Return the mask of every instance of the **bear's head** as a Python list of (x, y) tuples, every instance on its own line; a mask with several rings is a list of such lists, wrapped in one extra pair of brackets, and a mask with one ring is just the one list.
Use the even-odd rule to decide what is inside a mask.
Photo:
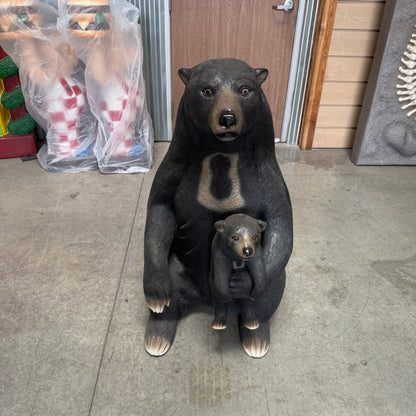
[(231, 257), (236, 257), (247, 260), (253, 257), (257, 248), (261, 242), (261, 233), (267, 228), (267, 223), (244, 214), (232, 214), (224, 220), (217, 221), (214, 226), (218, 237), (222, 241), (222, 245)]
[(186, 86), (182, 101), (183, 110), (187, 128), (191, 130), (191, 134), (200, 136), (204, 140), (218, 145), (218, 141), (227, 143), (235, 141), (246, 133), (257, 123), (267, 123), (272, 125), (270, 110), (260, 85), (266, 80), (268, 73), (267, 69), (261, 68), (256, 70), (241, 60), (228, 58), (208, 60), (190, 69), (183, 68), (178, 71), (179, 76)]

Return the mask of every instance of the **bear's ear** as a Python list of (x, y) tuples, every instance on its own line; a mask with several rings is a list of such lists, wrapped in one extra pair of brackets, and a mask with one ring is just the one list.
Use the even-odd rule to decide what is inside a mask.
[(256, 77), (260, 85), (265, 81), (268, 76), (268, 70), (264, 68), (260, 68), (256, 69)]
[(191, 69), (186, 68), (182, 68), (178, 70), (178, 74), (180, 78), (183, 82), (186, 85), (189, 81), (191, 77)]
[(222, 232), (224, 230), (225, 226), (225, 221), (221, 220), (219, 221), (217, 221), (214, 225), (215, 230), (218, 232)]
[(257, 222), (260, 228), (261, 232), (263, 232), (267, 227), (267, 223), (261, 220), (257, 220)]

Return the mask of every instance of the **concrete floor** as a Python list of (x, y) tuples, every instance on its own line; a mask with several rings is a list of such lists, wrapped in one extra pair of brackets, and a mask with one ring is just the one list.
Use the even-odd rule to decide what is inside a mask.
[[(211, 316), (201, 312), (180, 320), (175, 341), (167, 356), (152, 359), (144, 350), (143, 342), (147, 311), (142, 294), (143, 234), (147, 198), (155, 169), (145, 175), (102, 175), (97, 172), (74, 174), (54, 174), (43, 171), (35, 160), (23, 163), (20, 159), (0, 160), (0, 416), (99, 416), (168, 415), (281, 416), (386, 415), (415, 416), (416, 409), (416, 167), (355, 167), (349, 160), (349, 150), (321, 150), (302, 152), (293, 147), (277, 146), (278, 159), (290, 190), (294, 212), (295, 248), (287, 269), (288, 279), (283, 301), (272, 321), (272, 343), (269, 353), (261, 360), (249, 359), (240, 347), (236, 323), (230, 317), (228, 330), (220, 334), (210, 328)], [(155, 147), (157, 165), (168, 146), (159, 142)]]

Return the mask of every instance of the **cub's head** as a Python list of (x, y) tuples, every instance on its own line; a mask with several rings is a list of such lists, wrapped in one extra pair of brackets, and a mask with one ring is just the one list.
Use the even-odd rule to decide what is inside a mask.
[(261, 242), (261, 233), (267, 228), (267, 223), (244, 214), (235, 214), (226, 218), (225, 220), (217, 221), (214, 226), (217, 232), (217, 235), (224, 244), (230, 255), (237, 256), (243, 260), (247, 260), (254, 256), (257, 248)]
[(183, 68), (179, 70), (179, 76), (186, 86), (182, 102), (187, 125), (196, 129), (197, 133), (219, 142), (231, 142), (236, 140), (251, 128), (254, 124), (271, 117), (270, 112), (260, 85), (266, 80), (268, 73), (267, 68), (254, 69), (244, 62), (236, 59), (210, 59), (190, 69)]

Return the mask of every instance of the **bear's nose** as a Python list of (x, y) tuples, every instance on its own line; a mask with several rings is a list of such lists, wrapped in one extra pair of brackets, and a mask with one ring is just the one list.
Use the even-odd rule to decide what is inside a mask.
[(251, 257), (253, 255), (254, 251), (252, 247), (244, 247), (243, 250), (243, 255), (246, 257)]
[(219, 124), (226, 129), (230, 129), (231, 127), (235, 126), (236, 122), (236, 116), (232, 113), (227, 112), (220, 115), (219, 120)]

